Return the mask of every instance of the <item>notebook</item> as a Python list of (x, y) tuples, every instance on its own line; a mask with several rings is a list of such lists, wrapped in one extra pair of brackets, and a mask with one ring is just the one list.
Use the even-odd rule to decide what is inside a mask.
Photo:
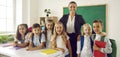
[[(94, 57), (105, 57), (105, 53), (100, 52), (102, 51), (94, 50)], [(95, 41), (95, 43), (98, 47), (103, 48), (105, 48), (106, 44), (106, 42), (99, 41)]]
[(52, 54), (57, 52), (57, 50), (51, 49), (43, 49), (45, 50), (41, 50), (40, 53), (47, 55)]
[(12, 46), (12, 43), (4, 43), (6, 44), (1, 44), (2, 47), (7, 47)]
[(106, 42), (100, 41), (95, 41), (95, 43), (98, 47), (103, 48), (105, 48), (106, 44)]
[(23, 47), (16, 47), (12, 46), (11, 48), (10, 46), (10, 49), (15, 50), (21, 49)]

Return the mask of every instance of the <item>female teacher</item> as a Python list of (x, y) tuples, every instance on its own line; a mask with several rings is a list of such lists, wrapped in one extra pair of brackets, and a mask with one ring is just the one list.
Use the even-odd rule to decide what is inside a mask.
[(70, 41), (72, 49), (72, 55), (73, 57), (77, 57), (76, 48), (77, 50), (77, 38), (80, 36), (81, 32), (80, 34), (81, 27), (85, 22), (81, 15), (76, 14), (76, 12), (75, 12), (77, 8), (77, 6), (76, 2), (72, 1), (71, 1), (68, 6), (69, 10), (69, 14), (65, 15), (63, 15), (63, 17), (58, 21), (62, 22), (69, 37), (70, 37)]

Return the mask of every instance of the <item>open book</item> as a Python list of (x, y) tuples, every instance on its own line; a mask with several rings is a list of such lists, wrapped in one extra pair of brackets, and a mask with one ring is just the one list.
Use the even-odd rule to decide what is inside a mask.
[(52, 54), (57, 52), (57, 50), (51, 49), (43, 49), (45, 50), (41, 50), (40, 53), (47, 55)]

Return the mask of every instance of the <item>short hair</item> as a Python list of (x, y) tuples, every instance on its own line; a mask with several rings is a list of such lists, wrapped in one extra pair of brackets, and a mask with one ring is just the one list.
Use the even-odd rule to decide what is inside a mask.
[(100, 23), (103, 27), (103, 24), (101, 20), (99, 19), (97, 19), (92, 22), (94, 23)]
[(77, 7), (77, 3), (75, 1), (71, 1), (71, 3), (70, 1), (68, 6), (73, 3), (74, 5), (75, 3)]
[(41, 29), (39, 24), (38, 23), (34, 23), (36, 24), (33, 24), (32, 28), (35, 29), (33, 28), (38, 28), (39, 27)]

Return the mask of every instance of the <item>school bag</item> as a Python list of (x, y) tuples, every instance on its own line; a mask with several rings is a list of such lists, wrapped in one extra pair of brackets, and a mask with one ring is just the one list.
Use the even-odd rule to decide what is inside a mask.
[(114, 39), (110, 39), (110, 41), (112, 45), (111, 44), (112, 49), (112, 53), (111, 54), (107, 54), (108, 57), (118, 57), (116, 56), (117, 54), (117, 48), (116, 41)]
[[(112, 51), (112, 53), (108, 54), (107, 53), (107, 57), (116, 57), (117, 53), (117, 48), (116, 41), (113, 39), (109, 39), (111, 43)], [(101, 41), (104, 41), (105, 37), (104, 35), (101, 39)], [(94, 40), (96, 36), (97, 35), (94, 35)]]
[[(34, 42), (33, 44), (34, 38), (34, 33), (32, 36), (32, 43), (35, 48)], [(39, 37), (39, 41), (41, 44), (41, 37), (42, 39), (41, 35), (43, 34), (40, 34)]]
[[(81, 49), (80, 50), (82, 51), (84, 44), (84, 36), (81, 36), (80, 40), (81, 42)], [(90, 42), (92, 51), (93, 53), (93, 41), (91, 37), (90, 36)]]

